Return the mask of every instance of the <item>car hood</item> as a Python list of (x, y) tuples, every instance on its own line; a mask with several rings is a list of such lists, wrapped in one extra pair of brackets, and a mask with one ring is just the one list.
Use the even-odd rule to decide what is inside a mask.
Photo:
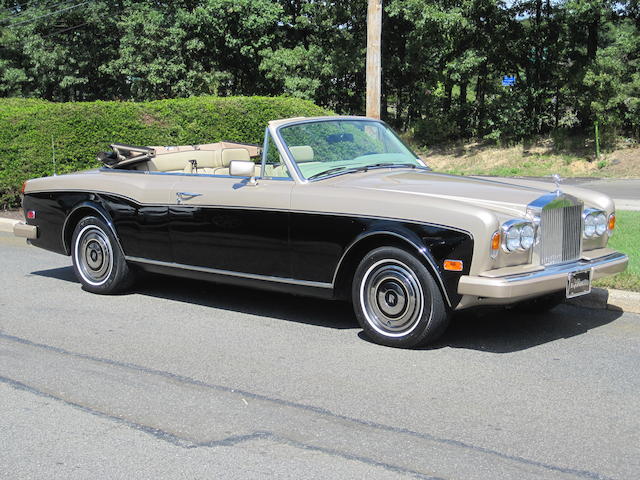
[(436, 199), (466, 203), (479, 207), (508, 214), (524, 214), (528, 204), (550, 191), (549, 186), (544, 184), (537, 186), (525, 186), (494, 180), (472, 177), (463, 177), (424, 171), (384, 170), (350, 174), (337, 177), (334, 186), (338, 187), (401, 193), (415, 195), (423, 200)]

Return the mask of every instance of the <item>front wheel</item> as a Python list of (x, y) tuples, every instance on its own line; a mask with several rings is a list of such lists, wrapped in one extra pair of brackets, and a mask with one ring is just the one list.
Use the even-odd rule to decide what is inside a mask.
[(377, 343), (390, 346), (408, 348), (427, 344), (436, 340), (446, 329), (449, 319), (449, 313), (441, 293), (428, 269), (413, 255), (406, 251), (395, 247), (381, 247), (370, 252), (363, 258), (355, 273), (352, 289), (352, 297), (355, 314), (366, 335)]
[(74, 229), (72, 240), (72, 256), (74, 271), (77, 277), (82, 284), (84, 289), (93, 293), (106, 294), (118, 293), (130, 287), (134, 280), (133, 273), (126, 262), (114, 235), (104, 221), (96, 217), (91, 216), (81, 219)]

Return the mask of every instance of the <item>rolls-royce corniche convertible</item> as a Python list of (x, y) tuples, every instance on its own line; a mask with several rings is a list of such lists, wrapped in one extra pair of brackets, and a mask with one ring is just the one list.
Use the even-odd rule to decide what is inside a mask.
[(453, 311), (486, 305), (516, 305), (519, 310), (544, 311), (571, 297), (590, 292), (592, 280), (625, 270), (628, 258), (606, 246), (615, 226), (614, 204), (608, 196), (575, 188), (521, 179), (502, 181), (434, 173), (384, 122), (362, 117), (333, 117), (278, 119), (267, 124), (263, 146), (226, 142), (188, 146), (142, 147), (114, 144), (110, 152), (98, 155), (104, 166), (90, 171), (30, 180), (23, 185), (25, 221), (13, 231), (38, 247), (71, 256), (75, 273), (85, 290), (106, 295), (131, 288), (137, 270), (143, 270), (352, 302), (356, 318), (368, 337), (381, 344), (409, 348), (435, 341), (445, 329)]

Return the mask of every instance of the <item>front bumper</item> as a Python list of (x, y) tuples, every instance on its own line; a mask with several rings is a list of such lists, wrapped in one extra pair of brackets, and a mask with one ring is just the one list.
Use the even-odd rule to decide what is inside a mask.
[(24, 223), (16, 223), (13, 228), (13, 232), (15, 236), (30, 239), (38, 239), (38, 230), (37, 226), (32, 225), (28, 225)]
[(538, 271), (500, 277), (462, 276), (459, 283), (458, 294), (472, 296), (481, 299), (512, 300), (516, 301), (566, 289), (568, 273), (592, 268), (593, 273), (592, 280), (624, 271), (628, 263), (628, 257), (624, 254), (617, 252), (605, 256), (588, 260), (582, 259), (570, 263), (550, 266)]

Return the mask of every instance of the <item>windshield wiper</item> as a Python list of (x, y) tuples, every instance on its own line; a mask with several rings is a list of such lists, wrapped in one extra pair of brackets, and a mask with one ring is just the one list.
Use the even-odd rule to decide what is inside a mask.
[(372, 168), (386, 168), (401, 167), (418, 168), (418, 166), (414, 164), (410, 163), (396, 163), (382, 162), (384, 163), (379, 163), (368, 165), (362, 167), (358, 167), (358, 171), (366, 171)]
[[(348, 168), (345, 166), (338, 166), (340, 167), (335, 167), (322, 172), (317, 173), (307, 178), (308, 179), (312, 179), (328, 175), (341, 171), (345, 170)], [(351, 168), (349, 170), (344, 172), (345, 173), (350, 173), (354, 171), (357, 171), (357, 169)]]
[(414, 169), (420, 167), (411, 163), (387, 163), (379, 163), (358, 167), (353, 167), (349, 168), (345, 166), (341, 166), (332, 168), (328, 170), (318, 173), (308, 177), (309, 180), (312, 179), (330, 175), (333, 173), (342, 172), (344, 173), (365, 172), (373, 168), (405, 167), (414, 168)]

